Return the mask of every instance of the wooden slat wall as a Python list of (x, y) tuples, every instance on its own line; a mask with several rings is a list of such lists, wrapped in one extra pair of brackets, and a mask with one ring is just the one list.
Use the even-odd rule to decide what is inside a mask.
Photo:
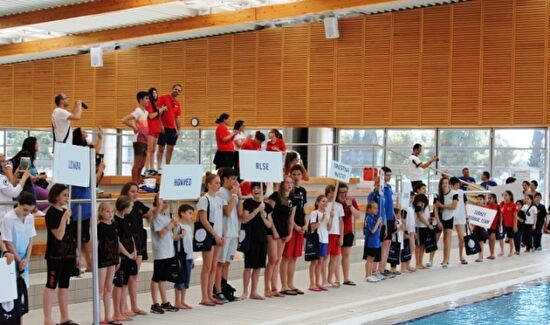
[(550, 28), (550, 0), (474, 0), (462, 3), (339, 20), (340, 39), (326, 40), (322, 23), (271, 29), (185, 41), (153, 45), (106, 53), (103, 68), (90, 68), (88, 55), (75, 56), (0, 66), (0, 89), (6, 96), (0, 103), (0, 125), (4, 127), (49, 127), (54, 94), (64, 92), (73, 99), (83, 99), (90, 107), (77, 125), (87, 126), (120, 127), (120, 119), (135, 107), (135, 92), (155, 86), (161, 94), (168, 93), (173, 84), (182, 83), (184, 91), (180, 98), (184, 110), (183, 126), (188, 128), (191, 117), (199, 117), (202, 127), (213, 127), (215, 118), (222, 112), (231, 113), (233, 121), (243, 118), (249, 127), (419, 127), (550, 126), (548, 95), (550, 90), (548, 57)]

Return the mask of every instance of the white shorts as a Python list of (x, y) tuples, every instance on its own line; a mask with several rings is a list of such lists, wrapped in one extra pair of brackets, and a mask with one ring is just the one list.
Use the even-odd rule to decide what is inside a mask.
[(466, 222), (465, 217), (466, 216), (454, 216), (454, 220), (453, 224), (456, 225), (465, 225)]
[(229, 262), (233, 261), (237, 248), (238, 244), (238, 238), (224, 238), (224, 242), (222, 250), (219, 257), (218, 262), (223, 263)]

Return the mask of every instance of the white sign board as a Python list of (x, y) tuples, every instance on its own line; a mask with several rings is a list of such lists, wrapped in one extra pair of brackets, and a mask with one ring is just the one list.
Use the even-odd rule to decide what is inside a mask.
[(281, 152), (256, 151), (254, 150), (239, 150), (240, 178), (246, 181), (255, 182), (270, 182), (277, 183), (283, 181), (283, 158)]
[(514, 183), (501, 185), (492, 187), (490, 185), (489, 190), (496, 194), (498, 202), (499, 203), (503, 201), (503, 197), (502, 194), (507, 190), (511, 191), (514, 197), (514, 201), (521, 200), (523, 199), (523, 189), (521, 185), (521, 181), (516, 180)]
[(90, 187), (90, 147), (76, 146), (69, 144), (56, 142), (54, 145), (53, 180), (56, 183), (86, 187)]
[(162, 174), (159, 197), (165, 200), (177, 200), (196, 199), (200, 197), (201, 190), (202, 178), (204, 171), (204, 167), (201, 165), (165, 165), (162, 170)]
[(489, 228), (491, 225), (498, 211), (471, 204), (466, 205), (467, 216), (469, 223), (473, 225), (478, 226), (485, 228)]
[(335, 179), (341, 182), (348, 183), (351, 176), (352, 169), (351, 166), (336, 161), (332, 161), (329, 171), (329, 173), (328, 177), (331, 178)]
[(0, 303), (8, 302), (17, 299), (17, 284), (16, 271), (15, 266), (16, 262), (14, 260), (9, 266), (7, 263), (5, 258), (0, 258), (0, 278), (3, 279), (2, 290), (0, 290)]

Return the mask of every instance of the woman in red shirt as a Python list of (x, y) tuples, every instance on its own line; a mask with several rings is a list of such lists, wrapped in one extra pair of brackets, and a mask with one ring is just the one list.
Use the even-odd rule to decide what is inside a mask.
[(309, 181), (309, 177), (307, 171), (303, 165), (302, 166), (302, 161), (298, 153), (293, 151), (286, 152), (283, 170), (284, 175), (290, 175), (292, 169), (295, 165), (299, 165), (301, 169), (303, 177), (302, 179), (305, 181)]
[(348, 194), (349, 190), (347, 184), (339, 184), (337, 191), (336, 201), (343, 205), (344, 213), (344, 217), (342, 217), (343, 225), (343, 236), (341, 236), (339, 244), (342, 248), (342, 266), (344, 282), (343, 283), (344, 285), (355, 286), (356, 284), (350, 280), (349, 272), (350, 270), (350, 256), (354, 241), (355, 225), (355, 218), (360, 217), (362, 213), (356, 200)]
[[(490, 255), (487, 259), (495, 259), (495, 254), (494, 254), (497, 237), (498, 234), (503, 232), (504, 230), (503, 222), (497, 201), (497, 196), (493, 193), (488, 194), (488, 200), (485, 207), (493, 210), (497, 210), (497, 213), (491, 225), (488, 230), (489, 236), (489, 241)], [(499, 256), (504, 256), (504, 243), (503, 238), (499, 238), (500, 251)]]
[(219, 117), (215, 122), (217, 125), (215, 133), (216, 138), (217, 150), (214, 157), (213, 161), (216, 169), (223, 167), (234, 167), (234, 161), (235, 163), (234, 154), (235, 151), (233, 141), (234, 137), (237, 135), (238, 131), (234, 130), (231, 132), (228, 127), (230, 124), (230, 116), (226, 113), (222, 113)]
[(268, 134), (269, 141), (268, 141), (266, 149), (268, 151), (275, 151), (286, 152), (286, 145), (284, 141), (281, 133), (276, 129), (271, 129)]
[(156, 145), (159, 134), (163, 132), (162, 124), (159, 115), (167, 109), (165, 107), (160, 109), (155, 105), (158, 99), (158, 93), (156, 88), (150, 88), (148, 91), (149, 94), (150, 104), (146, 106), (146, 110), (148, 113), (148, 121), (147, 149), (147, 153), (145, 167), (145, 172), (146, 176), (153, 175), (158, 175), (158, 171), (154, 169), (154, 160), (156, 148)]
[(517, 232), (517, 207), (514, 201), (513, 194), (511, 191), (505, 191), (503, 194), (504, 201), (500, 205), (500, 210), (503, 221), (504, 229), (506, 233), (506, 240), (508, 241), (510, 249), (508, 256), (514, 256), (514, 233)]

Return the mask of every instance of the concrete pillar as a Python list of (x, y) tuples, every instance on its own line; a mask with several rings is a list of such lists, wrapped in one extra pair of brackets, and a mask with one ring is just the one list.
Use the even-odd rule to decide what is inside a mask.
[[(307, 149), (307, 154), (308, 158), (307, 165), (307, 169), (310, 176), (319, 177), (326, 177), (328, 171), (328, 167), (330, 163), (334, 158), (335, 147), (331, 145), (334, 141), (334, 130), (331, 128), (309, 128), (308, 133), (308, 143), (310, 144)], [(314, 144), (328, 144), (326, 145), (312, 145)]]

